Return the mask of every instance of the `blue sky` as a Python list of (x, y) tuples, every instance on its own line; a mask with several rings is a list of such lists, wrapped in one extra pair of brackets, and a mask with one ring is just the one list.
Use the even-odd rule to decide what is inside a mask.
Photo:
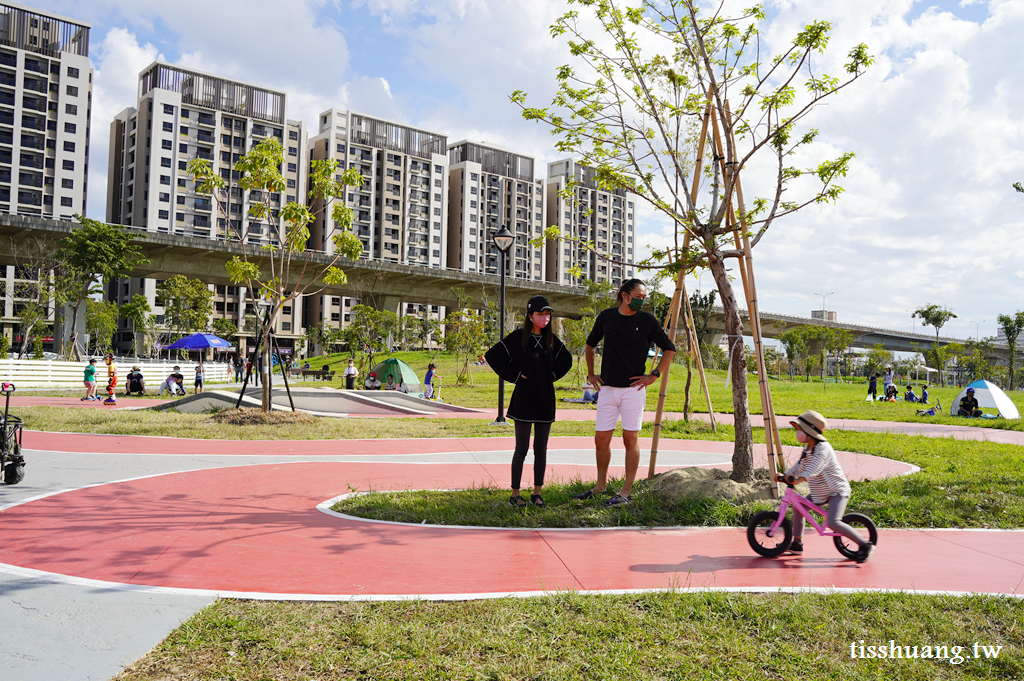
[[(1024, 0), (997, 0), (934, 3), (900, 0), (772, 0), (765, 36), (790, 36), (804, 23), (817, 19), (830, 20), (838, 60), (853, 43), (866, 42), (879, 59), (868, 75), (815, 116), (827, 153), (850, 149), (858, 155), (845, 182), (846, 193), (838, 205), (808, 210), (774, 226), (755, 252), (760, 297), (764, 310), (805, 315), (822, 304), (818, 293), (835, 292), (826, 303), (843, 320), (910, 330), (910, 309), (935, 302), (959, 314), (943, 331), (973, 337), (981, 320), (980, 335), (995, 335), (995, 315), (1024, 308), (1024, 268), (1020, 258), (1024, 195), (1014, 194), (1011, 183), (1024, 180), (1024, 55), (1018, 46), (1024, 31)], [(367, 0), (358, 2), (253, 0), (94, 0), (89, 3), (62, 0), (38, 3), (41, 8), (91, 22), (95, 81), (89, 215), (104, 216), (107, 128), (112, 115), (134, 103), (137, 72), (155, 58), (288, 91), (290, 117), (313, 122), (318, 112), (332, 106), (351, 108), (445, 133), (451, 142), (466, 138), (492, 142), (537, 157), (540, 165), (558, 159), (548, 130), (522, 120), (506, 98), (514, 89), (528, 90), (531, 103), (545, 104), (553, 92), (553, 69), (570, 60), (561, 43), (551, 39), (547, 28), (566, 7), (547, 0)], [(657, 246), (670, 239), (668, 223), (650, 210), (640, 212), (638, 244)], [(744, 180), (757, 190), (757, 173)]]

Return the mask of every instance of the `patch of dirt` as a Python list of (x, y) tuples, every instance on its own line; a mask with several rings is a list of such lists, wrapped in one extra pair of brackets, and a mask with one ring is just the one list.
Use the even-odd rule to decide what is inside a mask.
[[(685, 498), (715, 498), (724, 500), (737, 505), (753, 501), (772, 498), (767, 469), (757, 469), (754, 473), (755, 480), (750, 483), (739, 483), (729, 479), (730, 473), (724, 470), (693, 467), (688, 467), (673, 470), (658, 474), (650, 480), (649, 489), (667, 502), (673, 503)], [(805, 482), (796, 486), (797, 491), (806, 495), (810, 490)]]
[(242, 408), (240, 409), (227, 409), (213, 414), (211, 418), (216, 422), (234, 425), (275, 425), (298, 424), (310, 424), (315, 422), (315, 417), (303, 412), (279, 411), (265, 412), (258, 408)]

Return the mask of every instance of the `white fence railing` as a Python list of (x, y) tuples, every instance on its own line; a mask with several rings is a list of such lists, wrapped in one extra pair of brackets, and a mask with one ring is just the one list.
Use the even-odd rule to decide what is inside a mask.
[[(88, 361), (76, 362), (49, 360), (32, 360), (0, 359), (0, 381), (13, 382), (17, 388), (64, 387), (82, 386), (85, 367)], [(171, 373), (174, 367), (178, 365), (188, 387), (193, 383), (195, 362), (157, 362), (118, 358), (116, 362), (119, 388), (124, 386), (126, 376), (133, 366), (139, 366), (148, 387), (155, 387)], [(204, 364), (207, 384), (230, 381), (234, 371), (225, 363), (218, 362)], [(106, 385), (107, 369), (102, 359), (97, 359), (96, 366), (97, 383), (101, 389)]]

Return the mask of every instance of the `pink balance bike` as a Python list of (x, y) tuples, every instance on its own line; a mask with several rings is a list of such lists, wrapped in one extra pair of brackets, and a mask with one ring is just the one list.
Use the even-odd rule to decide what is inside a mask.
[[(832, 536), (837, 549), (844, 557), (854, 559), (860, 547), (842, 535), (825, 529), (824, 520), (827, 515), (826, 511), (798, 494), (795, 490), (792, 475), (785, 479), (787, 489), (781, 500), (779, 511), (766, 511), (759, 513), (752, 518), (747, 527), (747, 538), (752, 549), (763, 557), (777, 557), (789, 549), (793, 538), (792, 523), (787, 516), (787, 510), (792, 505), (794, 513), (798, 513), (822, 536)], [(869, 517), (858, 513), (850, 513), (843, 516), (842, 521), (851, 526), (868, 541), (878, 546), (878, 534), (876, 526)], [(811, 511), (822, 517), (821, 524), (816, 520)]]

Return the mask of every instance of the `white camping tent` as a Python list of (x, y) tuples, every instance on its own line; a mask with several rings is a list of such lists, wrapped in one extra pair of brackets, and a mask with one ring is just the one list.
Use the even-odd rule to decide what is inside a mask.
[(974, 388), (979, 407), (997, 409), (1001, 417), (1008, 419), (1017, 419), (1021, 417), (1016, 406), (1005, 393), (996, 385), (985, 380), (979, 380), (970, 384), (959, 393), (951, 405), (950, 411), (951, 415), (957, 415), (960, 401), (967, 393), (967, 388)]

